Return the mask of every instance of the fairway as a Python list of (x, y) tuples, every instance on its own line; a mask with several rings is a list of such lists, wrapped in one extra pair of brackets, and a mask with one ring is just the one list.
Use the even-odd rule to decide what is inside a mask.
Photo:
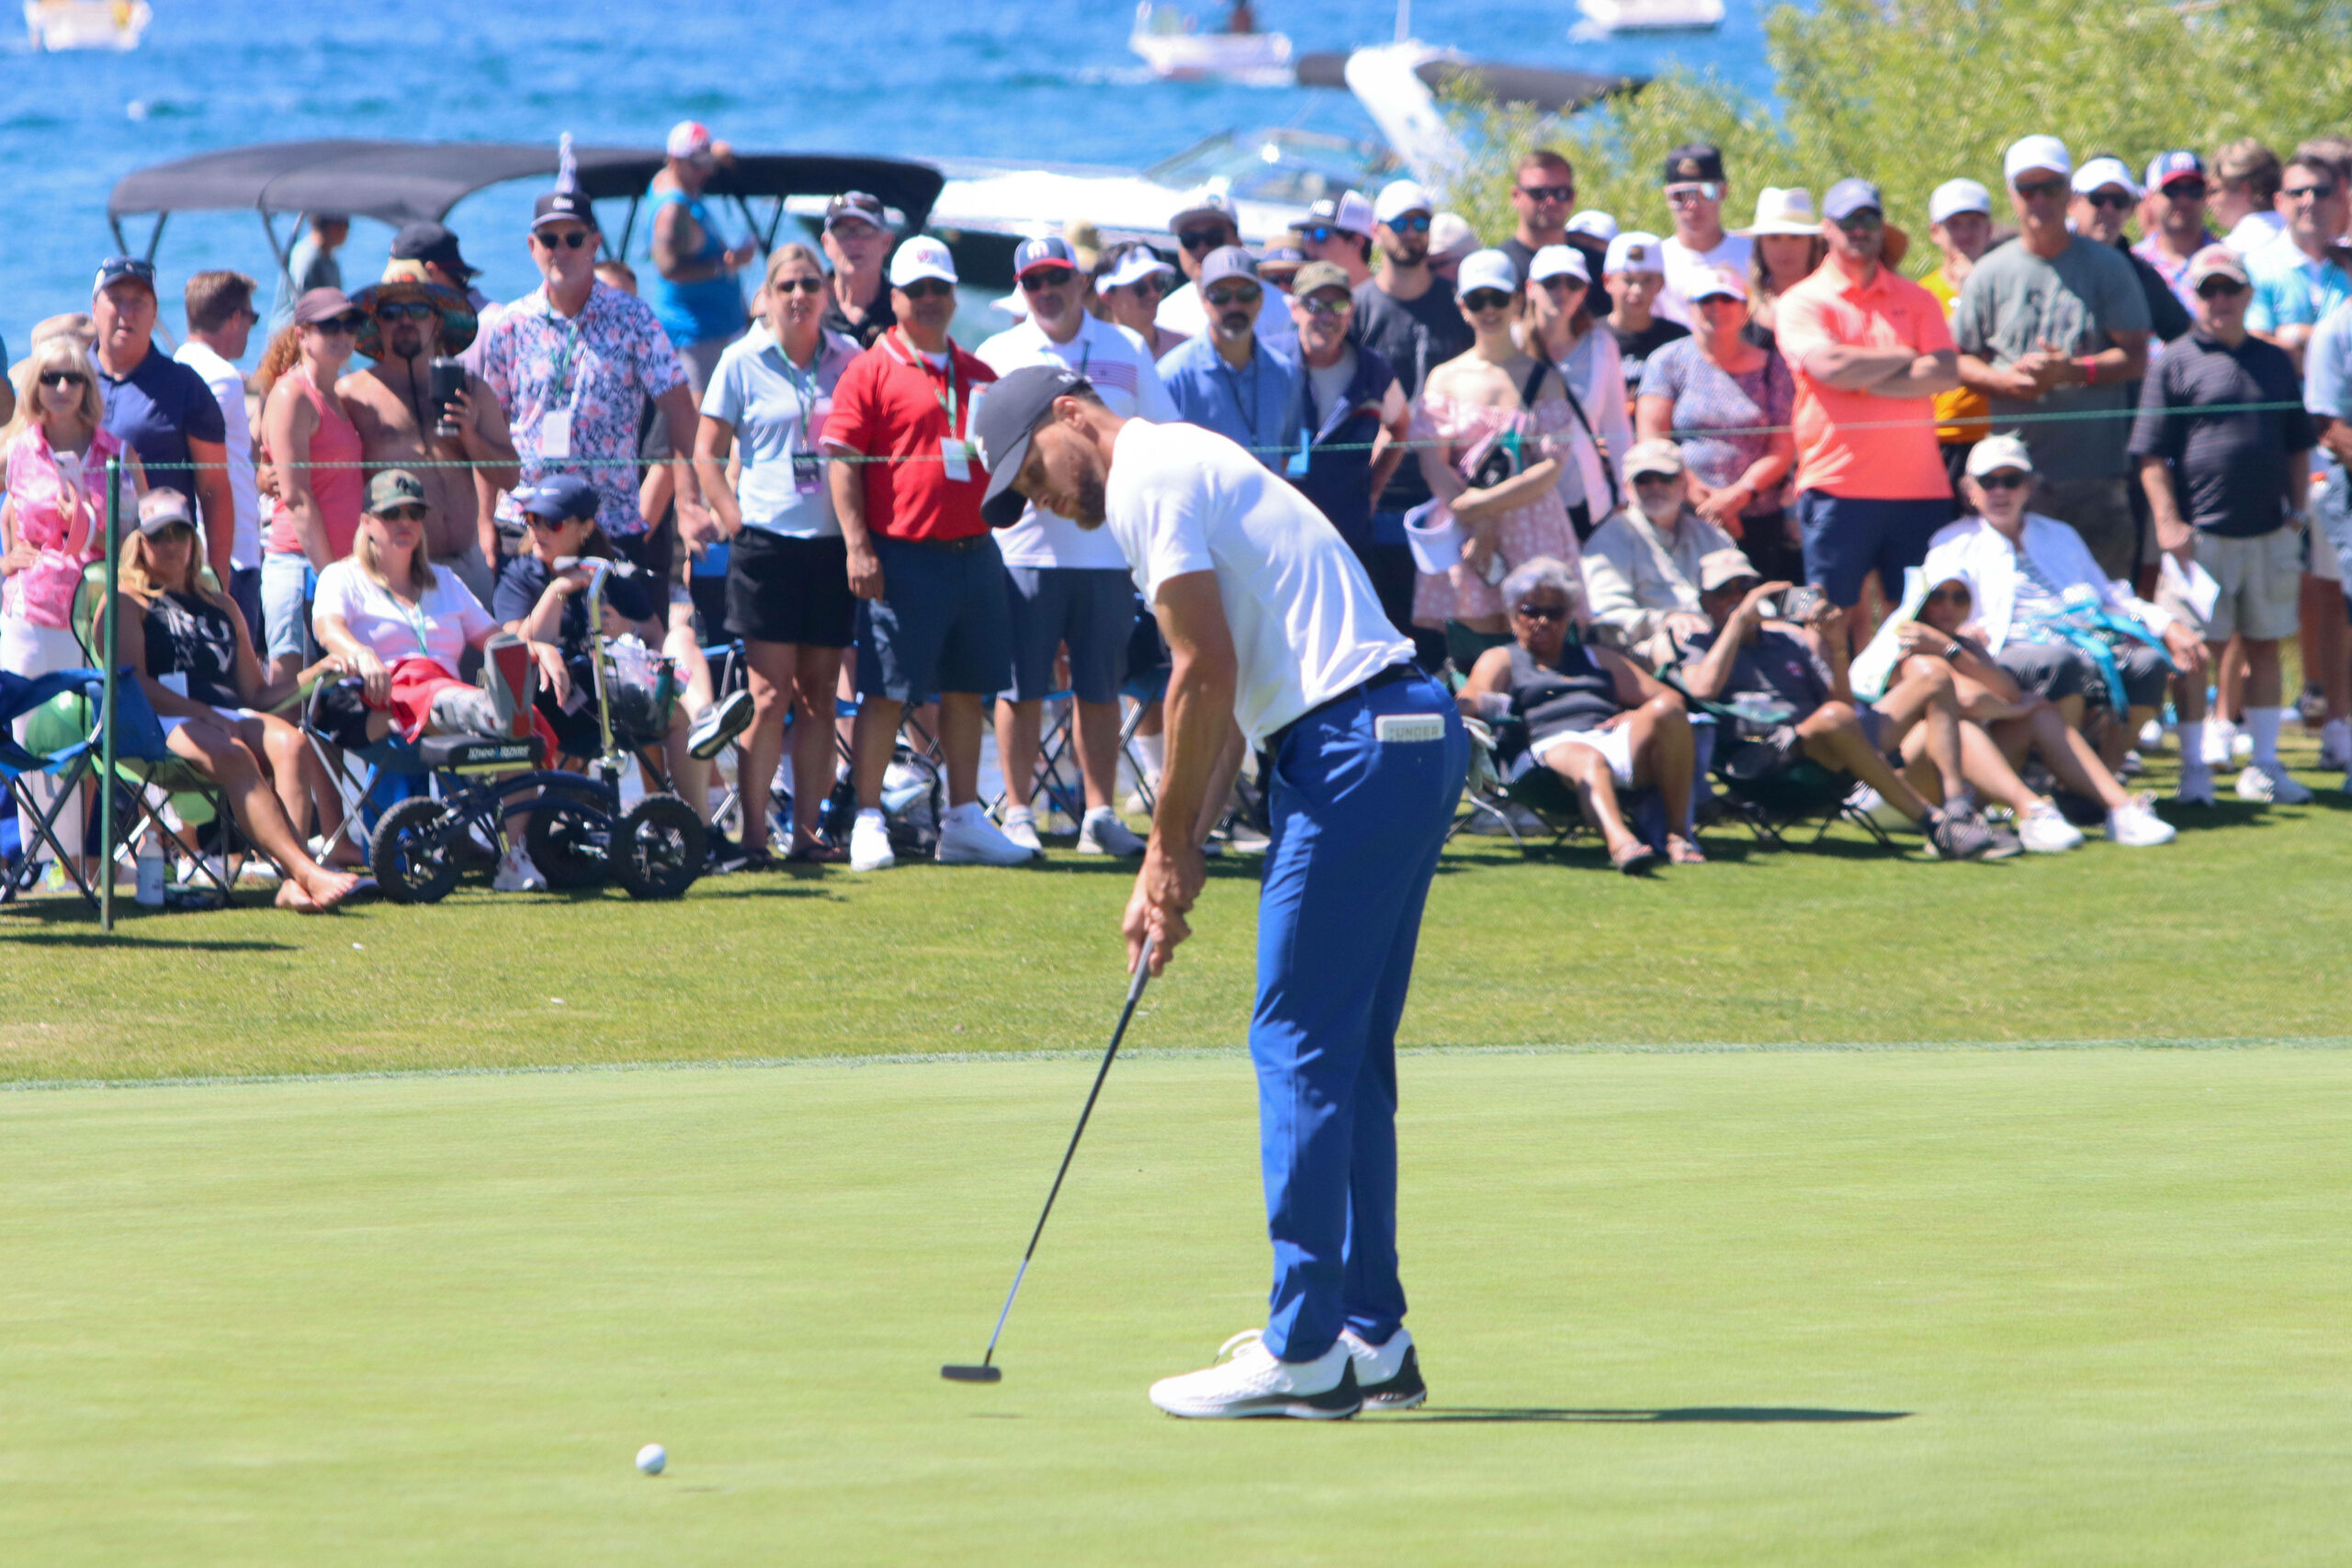
[[(20, 1562), (2337, 1562), (2352, 1513), (2352, 1357), (2342, 1326), (2352, 1055), (2334, 1049), (1651, 1054), (1415, 1054), (1405, 1060), (1403, 1251), (1433, 1398), (1427, 1411), (1326, 1427), (1182, 1425), (1149, 1410), (1144, 1388), (1260, 1318), (1265, 1273), (1249, 1075), (1238, 1055), (1145, 1057), (1121, 1065), (1005, 1340), (1001, 1386), (944, 1384), (938, 1363), (976, 1358), (1091, 1065), (1078, 1058), (66, 1091), (0, 1096), (0, 1177), (10, 1193), (9, 1258), (0, 1296), (0, 1538)], [(648, 1440), (669, 1445), (670, 1472), (649, 1481), (629, 1461)]]

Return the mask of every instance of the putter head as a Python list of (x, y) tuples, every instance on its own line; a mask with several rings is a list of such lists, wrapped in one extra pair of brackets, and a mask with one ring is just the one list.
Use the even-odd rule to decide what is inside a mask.
[(944, 1380), (980, 1383), (993, 1383), (1001, 1381), (1001, 1371), (990, 1365), (968, 1365), (948, 1364), (942, 1367), (941, 1375)]

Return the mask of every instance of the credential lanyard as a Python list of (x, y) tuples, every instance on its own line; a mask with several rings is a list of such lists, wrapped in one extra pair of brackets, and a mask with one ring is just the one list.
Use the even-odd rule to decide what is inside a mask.
[[(946, 390), (943, 393), (934, 382), (930, 389), (945, 415), (950, 437), (960, 441), (964, 438), (957, 429), (957, 391), (953, 344), (947, 351), (945, 372)], [(906, 336), (902, 328), (893, 328), (901, 344), (913, 359), (917, 368), (930, 380), (930, 364)]]

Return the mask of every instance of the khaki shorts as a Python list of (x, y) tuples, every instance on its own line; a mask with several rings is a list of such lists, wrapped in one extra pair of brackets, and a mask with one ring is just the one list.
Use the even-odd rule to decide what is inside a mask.
[(2234, 537), (2199, 533), (2195, 540), (2196, 558), (2221, 586), (2204, 633), (2208, 640), (2219, 642), (2236, 635), (2254, 640), (2275, 640), (2295, 635), (2299, 626), (2299, 602), (2301, 570), (2301, 545), (2300, 530), (2283, 527), (2255, 537)]

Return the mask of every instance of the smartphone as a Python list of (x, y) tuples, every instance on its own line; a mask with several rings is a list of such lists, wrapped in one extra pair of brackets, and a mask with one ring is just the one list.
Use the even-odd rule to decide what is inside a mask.
[(1803, 624), (1815, 615), (1826, 597), (1821, 588), (1810, 585), (1801, 585), (1792, 589), (1783, 598), (1778, 613), (1780, 618)]
[(430, 364), (429, 395), (435, 411), (435, 434), (446, 437), (458, 435), (458, 429), (448, 417), (448, 405), (451, 400), (467, 388), (468, 372), (462, 361), (452, 357), (435, 357)]

